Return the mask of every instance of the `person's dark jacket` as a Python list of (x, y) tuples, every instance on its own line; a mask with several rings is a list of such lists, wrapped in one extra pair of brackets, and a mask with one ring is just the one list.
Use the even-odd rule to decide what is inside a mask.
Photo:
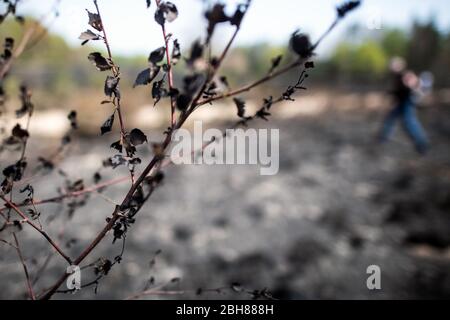
[(393, 75), (393, 88), (391, 91), (391, 93), (398, 102), (402, 102), (411, 97), (412, 91), (409, 87), (405, 85), (403, 80), (404, 74), (402, 71), (401, 73), (397, 73)]

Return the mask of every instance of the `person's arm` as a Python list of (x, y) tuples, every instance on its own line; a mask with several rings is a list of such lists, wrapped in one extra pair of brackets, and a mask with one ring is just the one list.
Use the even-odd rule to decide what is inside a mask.
[(413, 72), (412, 71), (408, 71), (406, 72), (405, 72), (402, 78), (403, 84), (408, 88), (414, 93), (420, 95), (418, 96), (422, 96), (424, 93), (421, 89), (419, 77)]

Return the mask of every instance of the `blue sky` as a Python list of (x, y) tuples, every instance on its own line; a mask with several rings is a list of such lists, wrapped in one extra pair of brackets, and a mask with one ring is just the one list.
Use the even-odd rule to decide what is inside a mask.
[[(278, 44), (286, 43), (290, 33), (299, 28), (311, 34), (313, 39), (320, 35), (333, 19), (335, 15), (335, 6), (343, 1), (331, 0), (253, 0), (251, 8), (243, 23), (242, 29), (236, 42), (241, 45), (263, 42)], [(98, 0), (113, 51), (123, 55), (146, 54), (155, 48), (162, 45), (162, 38), (159, 26), (153, 20), (155, 1), (153, 0), (150, 10), (146, 9), (145, 0)], [(363, 25), (372, 25), (379, 22), (381, 27), (394, 26), (408, 28), (415, 19), (426, 20), (432, 17), (441, 30), (450, 30), (450, 6), (448, 0), (364, 0), (362, 8), (348, 18), (320, 49), (318, 53), (324, 52), (345, 36), (346, 27), (357, 22)], [(51, 30), (60, 34), (72, 45), (77, 45), (81, 42), (77, 38), (80, 33), (87, 29), (87, 16), (84, 10), (86, 8), (93, 10), (92, 0), (61, 0), (60, 9), (60, 17), (49, 26)], [(202, 13), (204, 1), (198, 0), (172, 0), (177, 6), (180, 12), (179, 18), (169, 25), (168, 29), (180, 42), (182, 46), (191, 42), (203, 34), (205, 28)], [(56, 0), (25, 0), (19, 12), (39, 16), (50, 10)], [(223, 26), (214, 40), (218, 47), (226, 40), (233, 29)], [(224, 0), (232, 9), (238, 0)], [(370, 33), (376, 33), (381, 31), (368, 28)]]

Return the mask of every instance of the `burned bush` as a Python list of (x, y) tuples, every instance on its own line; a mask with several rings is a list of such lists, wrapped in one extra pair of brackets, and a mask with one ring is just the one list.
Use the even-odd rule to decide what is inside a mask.
[[(124, 121), (120, 87), (121, 71), (113, 56), (97, 0), (93, 0), (94, 9), (87, 10), (87, 25), (81, 28), (80, 38), (82, 46), (89, 41), (103, 42), (106, 53), (92, 52), (87, 57), (96, 70), (106, 75), (102, 90), (106, 98), (98, 103), (111, 107), (108, 118), (99, 125), (99, 135), (115, 136), (111, 147), (113, 154), (103, 162), (103, 168), (98, 170), (93, 177), (95, 185), (89, 187), (84, 180), (72, 179), (59, 166), (51, 153), (38, 157), (38, 168), (44, 171), (56, 171), (64, 180), (64, 184), (60, 189), (60, 194), (52, 198), (35, 201), (33, 187), (28, 184), (20, 190), (27, 197), (22, 204), (11, 195), (16, 183), (23, 180), (28, 167), (26, 147), (31, 134), (28, 127), (33, 114), (34, 105), (31, 101), (32, 94), (28, 87), (22, 86), (20, 90), (21, 107), (16, 112), (16, 117), (27, 117), (27, 127), (17, 124), (3, 144), (18, 146), (20, 156), (2, 169), (3, 177), (0, 195), (6, 206), (1, 213), (6, 222), (0, 230), (0, 235), (8, 228), (25, 224), (36, 230), (69, 265), (82, 263), (105, 238), (112, 237), (112, 242), (122, 241), (121, 253), (112, 258), (103, 257), (87, 267), (94, 268), (95, 279), (87, 285), (98, 285), (100, 279), (108, 275), (112, 267), (122, 260), (127, 234), (138, 221), (138, 214), (153, 193), (163, 182), (164, 175), (162, 170), (170, 164), (164, 156), (172, 140), (172, 132), (181, 128), (189, 117), (202, 106), (206, 108), (215, 101), (232, 98), (236, 107), (236, 122), (235, 127), (248, 124), (257, 119), (268, 121), (275, 105), (283, 101), (293, 101), (297, 92), (306, 89), (304, 84), (309, 72), (314, 66), (312, 58), (318, 45), (340, 20), (359, 5), (359, 1), (349, 1), (338, 7), (336, 20), (318, 41), (312, 45), (308, 36), (296, 30), (292, 35), (289, 44), (293, 52), (293, 60), (285, 64), (281, 56), (273, 57), (267, 73), (260, 79), (236, 89), (219, 72), (251, 6), (251, 0), (244, 0), (229, 12), (219, 1), (208, 6), (204, 16), (207, 21), (205, 33), (184, 52), (179, 43), (167, 30), (181, 13), (173, 2), (159, 0), (143, 2), (161, 29), (161, 46), (151, 49), (146, 64), (136, 76), (133, 87), (137, 90), (148, 90), (156, 106), (159, 101), (166, 99), (170, 104), (168, 129), (164, 132), (164, 141), (151, 142), (152, 135), (148, 135), (138, 128), (128, 130)], [(42, 203), (60, 202), (67, 206), (69, 219), (77, 209), (88, 205), (89, 194), (100, 193), (105, 188), (124, 181), (132, 182), (123, 200), (114, 206), (104, 225), (92, 242), (87, 245), (76, 258), (69, 257), (57, 243), (60, 239), (54, 239), (44, 231), (39, 219), (41, 213), (35, 207)], [(297, 82), (289, 86), (277, 97), (264, 97), (260, 106), (253, 115), (248, 115), (244, 94), (254, 88), (296, 68), (300, 69)], [(0, 101), (4, 101), (3, 81), (15, 57), (13, 51), (15, 40), (7, 37), (0, 60)], [(219, 56), (211, 56), (212, 39), (219, 24), (227, 25), (234, 29), (234, 33)], [(37, 296), (27, 274), (27, 287), (30, 298), (50, 299), (69, 276), (63, 269), (57, 281)], [(122, 166), (127, 166), (130, 177), (103, 182), (100, 170), (110, 170)], [(78, 129), (77, 112), (71, 111), (67, 118), (70, 124), (70, 130), (63, 138), (57, 156), (72, 140), (74, 130)], [(247, 290), (235, 283), (228, 288), (234, 291), (245, 292), (255, 298), (269, 298), (270, 294), (267, 289), (257, 290)], [(149, 144), (154, 157), (149, 160), (135, 156), (138, 148), (147, 148)], [(184, 66), (184, 76), (181, 83), (176, 83), (172, 73), (175, 66)], [(4, 0), (7, 5), (7, 12), (0, 17), (0, 23), (7, 14), (15, 14), (15, 2)], [(118, 127), (117, 137), (114, 128), (115, 122)], [(19, 216), (21, 220), (12, 219), (13, 215)], [(198, 295), (207, 289), (198, 289)]]

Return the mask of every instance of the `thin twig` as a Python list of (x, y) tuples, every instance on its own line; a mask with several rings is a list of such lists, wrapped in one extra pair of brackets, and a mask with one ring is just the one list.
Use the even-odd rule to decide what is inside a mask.
[[(113, 61), (112, 53), (108, 40), (106, 31), (103, 22), (97, 1), (98, 0), (94, 0), (94, 4), (101, 23), (101, 25), (103, 36), (104, 43), (106, 47), (109, 59), (112, 64), (112, 68), (113, 74), (116, 78), (120, 78), (120, 73), (118, 68)], [(125, 133), (125, 129), (122, 115), (120, 101), (120, 97), (116, 97), (117, 101), (116, 106), (119, 118), (120, 129), (121, 135), (121, 139), (124, 139)]]
[(50, 252), (45, 259), (41, 266), (36, 273), (36, 274), (32, 282), (33, 285), (36, 285), (39, 280), (51, 261), (53, 257), (53, 252)]
[(199, 105), (199, 101), (210, 84), (220, 67), (237, 35), (240, 30), (240, 27), (236, 27), (236, 28), (232, 36), (228, 42), (217, 63), (215, 67), (212, 71), (208, 70), (208, 74), (206, 79), (203, 85), (197, 94), (197, 95), (193, 100), (190, 107), (187, 112), (188, 113), (190, 114)]
[[(103, 182), (84, 189), (83, 190), (70, 192), (60, 195), (40, 200), (35, 200), (33, 205), (40, 205), (50, 203), (58, 203), (63, 200), (67, 198), (78, 197), (90, 193), (95, 192), (106, 187), (117, 184), (122, 183), (128, 180), (129, 178), (127, 175), (122, 177)], [(24, 207), (31, 206), (31, 203), (25, 203), (21, 204), (16, 204), (17, 207)], [(0, 210), (6, 209), (8, 207), (2, 207)]]
[[(36, 270), (35, 276), (33, 280), (33, 285), (35, 285), (39, 280), (43, 274), (44, 270), (47, 268), (51, 261), (54, 256), (54, 251), (50, 251), (45, 260), (37, 272)], [(67, 225), (67, 221), (61, 228), (58, 234), (57, 238), (58, 242), (62, 242), (65, 233), (65, 229)]]
[[(162, 34), (164, 39), (167, 64), (167, 68), (168, 68), (167, 72), (168, 78), (168, 83), (170, 91), (174, 88), (173, 75), (172, 67), (169, 49), (169, 43), (166, 31), (165, 24), (165, 23), (161, 25)], [(171, 115), (170, 126), (173, 130), (176, 120), (175, 122), (175, 111), (176, 107), (175, 105), (176, 101), (173, 95), (170, 95), (171, 105)], [(156, 0), (157, 7), (161, 6), (160, 5), (160, 0)]]
[(35, 296), (30, 278), (27, 266), (24, 259), (20, 246), (17, 236), (14, 232), (13, 237), (16, 245), (15, 247), (20, 260), (23, 268), (26, 279), (28, 294), (31, 300), (36, 300)]
[(237, 89), (230, 91), (229, 92), (199, 101), (196, 107), (206, 104), (219, 100), (226, 98), (232, 97), (249, 91), (256, 87), (277, 77), (288, 72), (289, 71), (303, 64), (305, 60), (299, 59), (284, 67), (275, 72), (269, 74), (249, 84)]
[(18, 207), (4, 196), (0, 194), (0, 198), (7, 203), (8, 206), (12, 208), (15, 212), (23, 218), (25, 222), (26, 223), (32, 227), (42, 235), (52, 246), (69, 264), (72, 264), (72, 261), (51, 238), (48, 234), (31, 221), (29, 219)]
[(11, 243), (5, 240), (0, 238), (0, 243), (3, 243), (7, 245), (16, 250), (17, 250), (17, 247)]
[[(112, 65), (112, 71), (114, 76), (118, 81), (120, 78), (120, 74), (119, 67), (115, 64), (113, 60), (112, 53), (105, 28), (103, 22), (97, 0), (93, 0), (101, 25), (103, 36), (103, 40), (107, 50), (109, 60)], [(114, 96), (113, 103), (117, 112), (119, 120), (120, 132), (120, 140), (122, 145), (124, 144), (126, 133), (121, 107), (121, 97), (116, 95)], [(130, 176), (132, 184), (134, 183), (134, 174), (132, 170), (130, 170)]]

